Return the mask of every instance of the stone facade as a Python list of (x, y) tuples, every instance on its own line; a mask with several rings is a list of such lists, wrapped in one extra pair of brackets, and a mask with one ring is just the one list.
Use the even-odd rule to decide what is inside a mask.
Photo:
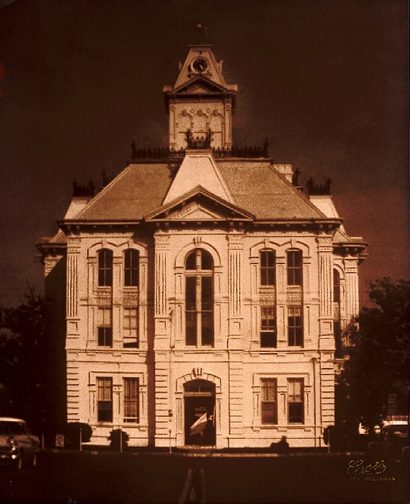
[[(60, 263), (66, 268), (66, 282), (59, 280), (50, 292), (66, 297), (67, 420), (87, 422), (93, 427), (92, 443), (105, 444), (113, 427), (127, 431), (132, 446), (169, 446), (264, 447), (286, 435), (290, 446), (322, 446), (323, 429), (334, 422), (334, 397), (337, 356), (341, 357), (343, 329), (358, 312), (358, 264), (364, 258), (365, 245), (361, 239), (348, 237), (329, 195), (309, 198), (298, 188), (292, 185), (292, 165), (276, 165), (268, 158), (217, 157), (216, 151), (232, 147), (231, 116), (236, 86), (224, 83), (222, 71), (209, 46), (192, 46), (175, 85), (163, 88), (169, 105), (170, 149), (185, 149), (183, 162), (132, 163), (92, 199), (74, 199), (55, 237), (40, 244), (44, 256), (46, 283), (53, 283), (52, 270)], [(186, 143), (188, 129), (199, 137), (200, 149)], [(207, 135), (210, 142), (205, 147), (202, 141)]]

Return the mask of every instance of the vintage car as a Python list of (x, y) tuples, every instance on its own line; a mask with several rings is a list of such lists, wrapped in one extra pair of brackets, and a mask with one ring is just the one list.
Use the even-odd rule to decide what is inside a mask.
[(408, 457), (408, 421), (386, 421), (382, 426), (380, 432), (375, 440), (371, 441), (368, 445), (367, 448), (370, 453), (376, 456), (381, 456), (398, 460), (406, 460)]
[(29, 464), (34, 467), (37, 463), (38, 454), (40, 450), (40, 442), (38, 437), (31, 435), (26, 422), (22, 419), (7, 417), (0, 417), (0, 463), (20, 470), (25, 464)]

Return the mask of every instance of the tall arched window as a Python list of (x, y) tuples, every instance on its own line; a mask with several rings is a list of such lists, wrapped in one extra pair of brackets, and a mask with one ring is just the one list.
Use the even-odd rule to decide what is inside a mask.
[(340, 303), (340, 275), (338, 271), (339, 270), (333, 269), (333, 299), (335, 303)]
[(113, 254), (111, 250), (107, 249), (101, 249), (98, 253), (98, 286), (112, 286), (112, 282), (113, 274), (112, 276), (113, 260)]
[(275, 286), (275, 252), (272, 250), (262, 250), (260, 253), (260, 284), (263, 286)]
[(276, 278), (275, 271), (275, 251), (270, 249), (260, 250), (260, 284), (259, 288), (260, 302), (260, 343), (261, 347), (276, 347), (276, 306), (275, 283)]
[(138, 286), (139, 280), (139, 252), (134, 249), (126, 249), (124, 252), (124, 286)]
[(343, 357), (343, 350), (342, 335), (340, 317), (341, 288), (340, 283), (340, 274), (337, 269), (333, 269), (333, 302), (334, 300), (333, 310), (334, 318), (333, 323), (335, 342), (335, 357), (339, 358)]
[(288, 343), (289, 346), (303, 346), (304, 342), (303, 333), (303, 301), (302, 290), (301, 288), (303, 284), (303, 260), (302, 251), (297, 249), (292, 249), (287, 251), (287, 286), (292, 288), (288, 291), (292, 293), (293, 301), (287, 308), (287, 321)]
[(195, 249), (187, 255), (185, 265), (185, 273), (186, 277), (185, 288), (185, 309), (186, 331), (186, 345), (191, 346), (213, 346), (214, 342), (213, 311), (213, 258), (208, 252), (202, 249)]
[(299, 250), (287, 250), (287, 285), (302, 285), (303, 279), (303, 269), (302, 252)]

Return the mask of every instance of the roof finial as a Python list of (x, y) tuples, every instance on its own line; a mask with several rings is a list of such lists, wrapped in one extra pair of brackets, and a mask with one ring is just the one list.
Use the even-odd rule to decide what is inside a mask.
[(201, 43), (207, 44), (208, 42), (208, 29), (207, 27), (202, 25), (203, 24), (197, 24), (197, 29), (200, 31), (202, 40), (201, 39)]

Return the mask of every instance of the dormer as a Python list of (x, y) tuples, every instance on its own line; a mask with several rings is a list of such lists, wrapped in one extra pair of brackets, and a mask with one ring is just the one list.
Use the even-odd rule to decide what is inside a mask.
[(217, 149), (232, 149), (232, 116), (237, 90), (237, 84), (227, 84), (222, 73), (222, 61), (217, 61), (209, 44), (191, 46), (184, 63), (179, 65), (179, 73), (174, 85), (168, 85), (163, 88), (169, 120), (169, 148), (176, 150), (185, 149), (188, 145), (188, 135), (200, 142), (210, 136), (210, 147)]

